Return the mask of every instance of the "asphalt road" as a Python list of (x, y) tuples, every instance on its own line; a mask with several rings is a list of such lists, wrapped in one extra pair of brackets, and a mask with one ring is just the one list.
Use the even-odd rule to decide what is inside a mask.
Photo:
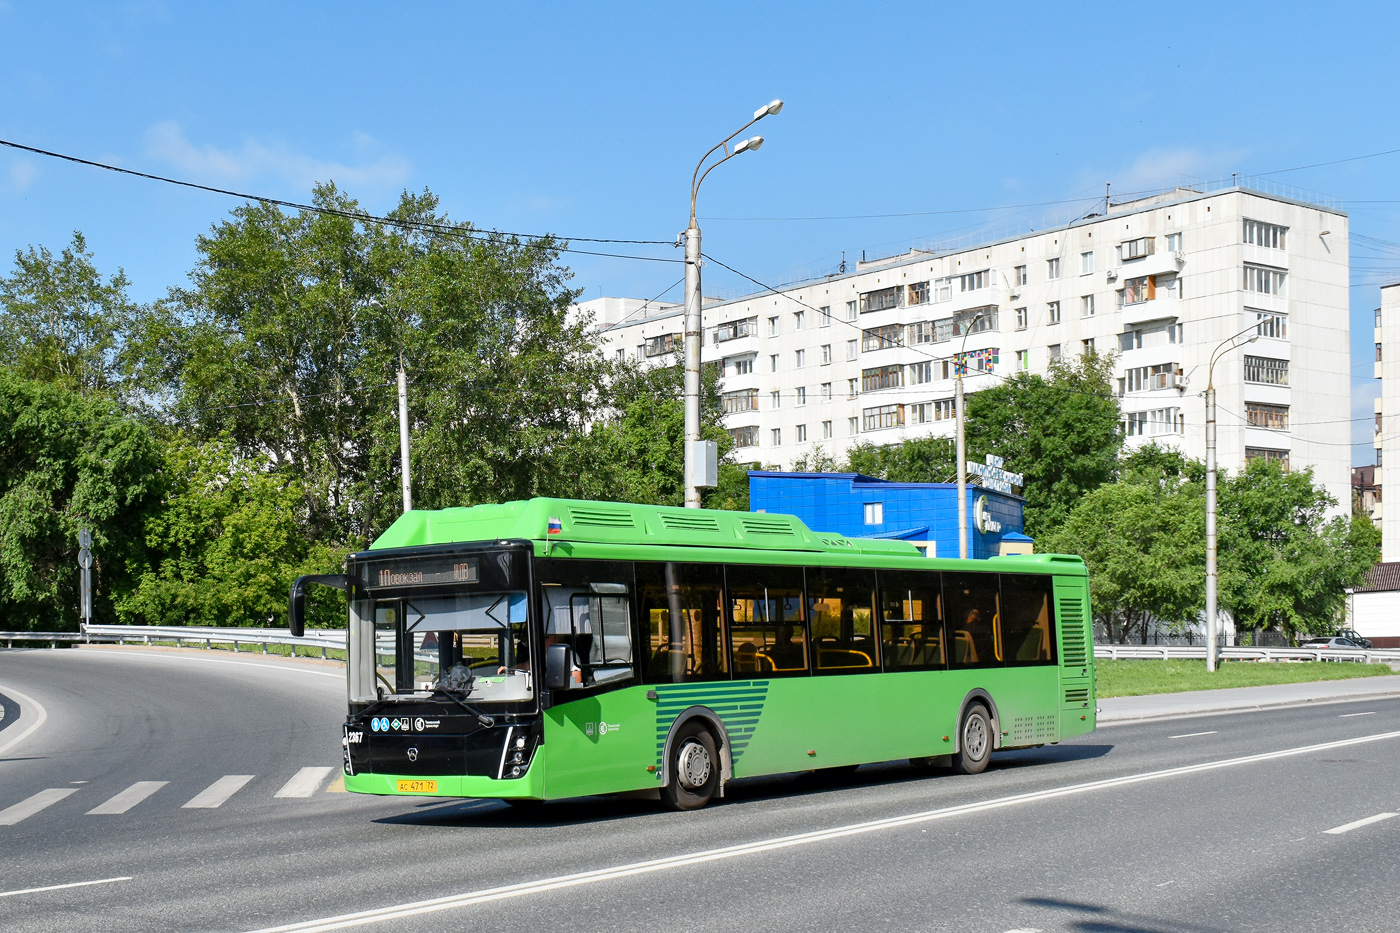
[(1400, 700), (1377, 700), (1116, 726), (1059, 746), (997, 755), (987, 774), (964, 778), (895, 764), (865, 767), (841, 779), (797, 776), (739, 782), (725, 801), (693, 814), (662, 813), (647, 800), (599, 799), (552, 803), (529, 813), (494, 803), (368, 798), (336, 792), (344, 685), (338, 668), (195, 652), (85, 649), (0, 652), (0, 924), (5, 931), (328, 930), (782, 930), (1118, 931), (1124, 933), (1260, 930), (1394, 931), (1400, 928), (1400, 779)]

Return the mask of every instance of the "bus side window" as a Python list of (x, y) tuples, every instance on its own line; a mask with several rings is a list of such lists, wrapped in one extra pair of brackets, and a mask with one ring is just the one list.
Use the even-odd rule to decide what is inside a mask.
[(725, 565), (725, 576), (733, 670), (737, 677), (766, 677), (804, 675), (808, 673), (808, 644), (802, 568), (788, 567), (759, 567), (744, 565)]
[(1032, 574), (1002, 574), (1001, 579), (1001, 630), (1008, 664), (1035, 665), (1054, 663), (1053, 648), (1055, 642), (1052, 609), (1052, 580), (1048, 576)]
[(687, 564), (675, 562), (637, 562), (635, 567), (644, 640), (643, 669), (647, 683), (670, 683), (728, 679), (727, 657), (722, 645), (721, 605), (723, 575), (719, 565)]
[(806, 571), (808, 607), (812, 631), (814, 671), (825, 674), (876, 672), (878, 656), (874, 628), (875, 575), (873, 571), (813, 568)]
[(1003, 665), (1004, 652), (997, 626), (998, 620), (998, 575), (990, 573), (963, 572), (943, 574), (943, 589), (946, 607), (951, 666), (957, 668), (999, 667)]
[(584, 687), (626, 681), (634, 675), (633, 631), (631, 621), (632, 565), (626, 562), (583, 560), (549, 559), (538, 561), (536, 565), (543, 596), (543, 649), (553, 644), (567, 644), (573, 651), (577, 679), (581, 677)]
[(947, 655), (943, 629), (941, 575), (932, 571), (879, 571), (879, 578), (884, 670), (889, 671), (944, 669), (947, 665)]

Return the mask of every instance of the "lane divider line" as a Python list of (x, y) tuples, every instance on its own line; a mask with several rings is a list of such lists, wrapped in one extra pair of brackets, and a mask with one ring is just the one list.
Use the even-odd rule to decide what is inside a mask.
[(0, 826), (12, 826), (29, 817), (77, 792), (77, 788), (51, 788), (39, 792), (24, 800), (0, 812)]
[(0, 754), (4, 754), (42, 726), (47, 721), (47, 713), (45, 708), (37, 701), (14, 689), (0, 685), (0, 692), (18, 698), (21, 702), (21, 720), (25, 711), (23, 704), (30, 704), (37, 712), (37, 720), (21, 733), (8, 741), (0, 745)]
[(602, 882), (692, 866), (940, 820), (963, 815), (1244, 765), (1277, 760), (1400, 737), (1400, 730), (1342, 740), (1111, 778), (949, 807), (781, 837), (514, 884), (273, 927), (264, 928), (254, 933), (321, 933)]
[(134, 880), (131, 876), (123, 876), (111, 878), (38, 887), (4, 892), (0, 892), (0, 897), (5, 897), (90, 886)]
[(233, 795), (253, 779), (254, 775), (226, 775), (217, 780), (183, 805), (182, 808), (206, 809), (218, 808)]
[(277, 798), (303, 798), (312, 796), (326, 778), (335, 769), (331, 767), (303, 767), (273, 796)]
[(1390, 812), (1385, 812), (1323, 831), (1326, 834), (1338, 835), (1378, 822), (1400, 815), (1400, 813)]
[(1169, 736), (1170, 739), (1178, 739), (1182, 738), (1204, 736), (1218, 734), (1218, 730), (1211, 730), (1213, 731), (1208, 731), (1183, 734)]
[(86, 815), (122, 815), (169, 783), (164, 781), (139, 781), (113, 796), (103, 803), (88, 811)]
[(256, 662), (202, 657), (194, 655), (173, 654), (151, 651), (144, 651), (128, 646), (128, 651), (104, 653), (107, 657), (137, 657), (179, 661), (191, 661), (215, 664), (237, 665), (285, 672), (304, 673), (344, 680), (346, 676), (344, 672), (326, 672), (298, 666), (293, 663), (279, 665)]
[(1363, 716), (1375, 715), (1377, 711), (1367, 711), (1365, 712), (1361, 712), (1342, 714), (1337, 718), (1349, 718)]

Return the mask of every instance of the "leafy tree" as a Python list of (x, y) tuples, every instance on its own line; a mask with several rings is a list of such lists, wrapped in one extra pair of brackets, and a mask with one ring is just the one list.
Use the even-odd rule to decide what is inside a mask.
[(897, 482), (947, 482), (956, 480), (955, 443), (953, 439), (938, 437), (909, 438), (899, 444), (878, 446), (865, 443), (857, 444), (848, 451), (845, 470)]
[(227, 441), (197, 442), (178, 435), (164, 449), (163, 473), (168, 483), (161, 509), (148, 519), (146, 529), (149, 564), (129, 591), (118, 597), (115, 609), (123, 622), (163, 625), (285, 625), (289, 584), (301, 573), (334, 572), (343, 564), (345, 553), (307, 539), (304, 523), (304, 494), (297, 484), (275, 473), (269, 458), (242, 458)]
[(82, 234), (75, 231), (71, 244), (55, 257), (46, 246), (16, 252), (13, 274), (0, 280), (0, 363), (21, 377), (49, 382), (88, 394), (110, 393), (121, 387), (124, 337), (139, 309), (127, 297), (128, 280), (121, 270), (104, 281)]
[(1037, 539), (1058, 529), (1081, 498), (1113, 477), (1122, 443), (1119, 427), (1120, 411), (1111, 387), (1112, 357), (1089, 353), (1075, 360), (1051, 362), (1048, 378), (1021, 372), (997, 386), (966, 396), (968, 457), (978, 459), (988, 453), (1000, 454), (1009, 468), (1024, 475), (1026, 503), (1024, 517), (1026, 533)]
[(113, 600), (128, 589), (145, 562), (143, 522), (159, 502), (161, 464), (158, 446), (147, 426), (120, 412), (111, 400), (83, 396), (72, 386), (23, 379), (8, 369), (0, 367), (0, 606), (7, 628), (25, 630), (77, 630), (78, 531), (87, 526), (93, 534), (94, 620), (113, 622)]

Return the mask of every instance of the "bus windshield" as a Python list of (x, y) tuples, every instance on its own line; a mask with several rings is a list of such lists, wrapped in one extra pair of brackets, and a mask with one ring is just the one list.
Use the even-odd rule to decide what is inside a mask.
[(362, 619), (374, 618), (377, 679), (380, 693), (404, 694), (440, 691), (460, 700), (470, 698), (472, 702), (518, 702), (533, 699), (534, 691), (525, 592), (512, 591), (492, 593), (479, 592), (419, 595), (357, 601), (355, 612)]

